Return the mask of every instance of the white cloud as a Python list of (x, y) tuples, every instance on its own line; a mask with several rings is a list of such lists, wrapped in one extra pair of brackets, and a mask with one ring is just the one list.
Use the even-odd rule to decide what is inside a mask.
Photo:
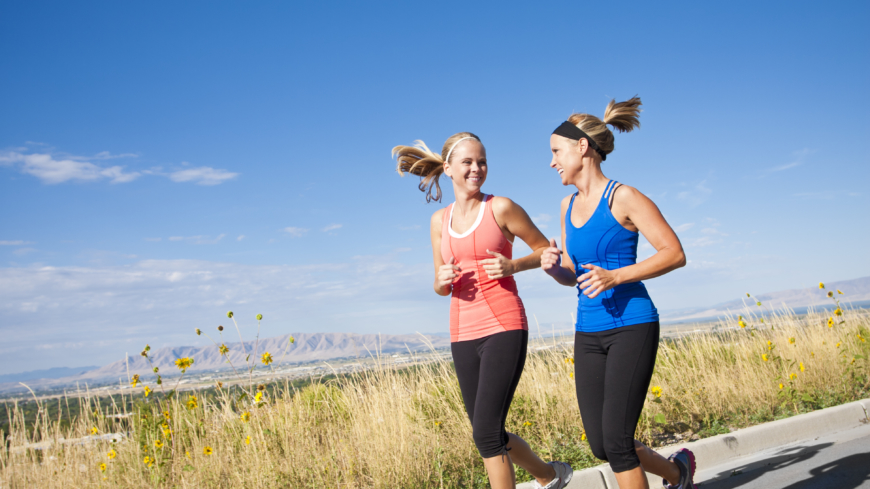
[(332, 224), (327, 226), (322, 229), (323, 232), (327, 232), (335, 230), (342, 228), (342, 224)]
[(728, 236), (728, 234), (722, 232), (717, 229), (713, 228), (705, 228), (700, 231), (705, 234), (723, 236)]
[(286, 227), (283, 231), (295, 237), (299, 237), (307, 233), (308, 229), (296, 227)]
[(238, 241), (242, 241), (245, 237), (244, 235), (240, 235), (235, 239)]
[[(174, 182), (191, 182), (201, 185), (216, 185), (235, 178), (240, 174), (221, 169), (216, 169), (206, 166), (184, 169), (166, 173), (159, 166), (146, 170), (126, 172), (123, 166), (102, 166), (91, 162), (95, 161), (139, 157), (132, 153), (113, 154), (107, 151), (100, 152), (93, 156), (79, 156), (60, 153), (34, 153), (26, 154), (27, 148), (16, 148), (15, 151), (0, 152), (0, 166), (17, 166), (21, 172), (37, 177), (45, 184), (56, 184), (72, 181), (94, 181), (107, 180), (111, 183), (128, 183), (144, 175), (151, 175), (167, 177)], [(51, 148), (43, 148), (42, 151), (49, 151)], [(183, 167), (188, 164), (183, 162)]]
[(0, 155), (0, 161), (9, 164), (19, 164), (21, 172), (37, 177), (45, 184), (57, 184), (73, 180), (84, 181), (93, 181), (109, 179), (110, 183), (127, 183), (142, 175), (138, 172), (125, 172), (122, 166), (103, 167), (72, 157), (57, 159), (52, 154), (40, 153), (24, 154), (16, 152), (8, 152)]
[(704, 236), (692, 240), (688, 242), (687, 247), (694, 247), (696, 248), (705, 247), (722, 242), (722, 239), (715, 239), (708, 236)]
[[(220, 234), (215, 238), (211, 238), (208, 236), (199, 235), (186, 237), (182, 236), (173, 236), (168, 238), (169, 241), (177, 242), (182, 241), (188, 241), (194, 244), (215, 244), (223, 239), (227, 234)], [(157, 238), (158, 241), (161, 238)]]
[(806, 158), (811, 152), (811, 149), (805, 148), (800, 150), (793, 152), (793, 159), (791, 162), (767, 169), (765, 173), (770, 173), (782, 171), (796, 167), (800, 165), (804, 162)]
[(677, 198), (687, 203), (691, 207), (695, 207), (706, 201), (712, 192), (713, 191), (705, 186), (707, 180), (703, 180), (688, 190), (678, 193)]
[(186, 169), (173, 172), (168, 175), (171, 180), (175, 182), (193, 182), (199, 185), (217, 185), (238, 176), (240, 174), (204, 166), (202, 167)]
[(32, 244), (34, 243), (32, 242), (20, 240), (14, 240), (12, 241), (0, 241), (0, 246), (20, 246)]
[(548, 225), (546, 224), (551, 221), (552, 217), (548, 214), (542, 213), (538, 215), (531, 218), (533, 222), (538, 228), (543, 229), (547, 229)]
[(677, 233), (686, 231), (690, 229), (694, 226), (695, 223), (684, 223), (673, 229)]

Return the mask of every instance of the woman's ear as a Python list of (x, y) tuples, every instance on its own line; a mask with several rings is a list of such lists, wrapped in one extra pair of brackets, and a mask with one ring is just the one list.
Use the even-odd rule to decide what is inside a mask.
[(585, 154), (589, 146), (588, 141), (584, 138), (580, 138), (582, 139), (578, 140), (576, 146), (575, 144), (575, 149), (581, 156)]
[(452, 179), (451, 168), (450, 164), (448, 162), (444, 162), (443, 165), (443, 172), (447, 177)]

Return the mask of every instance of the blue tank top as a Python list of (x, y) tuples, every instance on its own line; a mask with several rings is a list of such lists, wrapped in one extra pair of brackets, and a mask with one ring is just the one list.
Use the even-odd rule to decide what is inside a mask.
[[(613, 217), (608, 202), (617, 182), (612, 179), (608, 184), (597, 207), (587, 222), (577, 229), (571, 222), (572, 207), (576, 193), (572, 196), (565, 218), (566, 244), (567, 252), (573, 263), (577, 277), (589, 271), (580, 266), (584, 264), (591, 264), (609, 270), (630, 266), (636, 263), (639, 233), (627, 230)], [(622, 284), (591, 299), (583, 294), (578, 283), (577, 288), (579, 297), (576, 322), (576, 332), (598, 332), (636, 324), (658, 321), (657, 311), (644, 285), (640, 282)]]

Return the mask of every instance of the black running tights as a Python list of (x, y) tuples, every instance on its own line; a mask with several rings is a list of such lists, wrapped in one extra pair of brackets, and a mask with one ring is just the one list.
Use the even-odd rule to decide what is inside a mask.
[(659, 339), (659, 322), (632, 325), (595, 333), (575, 333), (575, 383), (578, 402), (584, 428), (593, 454), (598, 458), (609, 462), (614, 472), (628, 471), (640, 465), (634, 446), (634, 437), (638, 420), (644, 404), (655, 363)]
[(474, 442), (482, 458), (489, 458), (506, 453), (507, 449), (508, 435), (505, 429), (505, 423), (508, 411), (525, 363), (528, 337), (528, 332), (524, 330), (512, 330), (494, 334), (480, 339), (456, 342), (451, 344), (455, 368), (467, 413), (472, 425)]

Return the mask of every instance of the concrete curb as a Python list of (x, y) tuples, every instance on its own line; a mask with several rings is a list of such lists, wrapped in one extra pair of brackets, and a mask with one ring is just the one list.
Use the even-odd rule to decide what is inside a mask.
[[(863, 426), (870, 420), (870, 398), (850, 403), (767, 423), (696, 441), (666, 447), (656, 450), (663, 455), (667, 456), (682, 448), (689, 448), (695, 455), (699, 473), (703, 468), (721, 465), (731, 459), (735, 459), (765, 450)], [(618, 489), (615, 477), (608, 463), (576, 472), (567, 489)], [(650, 487), (661, 487), (661, 479), (648, 474)], [(532, 482), (517, 484), (517, 489), (532, 489)]]

